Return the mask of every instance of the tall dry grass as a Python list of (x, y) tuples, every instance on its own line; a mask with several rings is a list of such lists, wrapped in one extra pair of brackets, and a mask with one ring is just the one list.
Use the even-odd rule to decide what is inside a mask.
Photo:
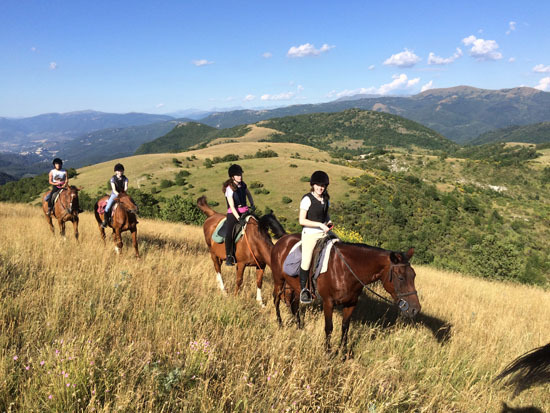
[[(549, 386), (531, 388), (512, 400), (512, 391), (490, 381), (512, 359), (530, 349), (550, 341), (550, 293), (537, 288), (492, 282), (417, 266), (417, 284), (424, 313), (414, 325), (399, 321), (383, 302), (362, 296), (350, 329), (351, 358), (346, 361), (323, 352), (324, 321), (318, 307), (307, 311), (305, 328), (297, 331), (287, 310), (283, 309), (286, 327), (278, 328), (272, 303), (270, 272), (266, 274), (263, 292), (268, 307), (262, 310), (255, 302), (255, 287), (253, 270), (247, 270), (244, 291), (238, 296), (220, 294), (200, 228), (142, 219), (137, 229), (142, 259), (133, 258), (128, 235), (122, 255), (115, 257), (112, 244), (102, 246), (95, 221), (89, 213), (81, 215), (81, 241), (76, 243), (69, 227), (67, 241), (51, 236), (40, 210), (29, 206), (0, 204), (0, 300), (0, 411), (84, 411), (88, 412), (135, 411), (170, 412), (176, 411), (317, 412), (477, 412), (500, 411), (503, 400), (513, 406), (532, 406), (550, 412)], [(234, 270), (224, 269), (223, 277), (230, 291), (234, 286)], [(334, 345), (338, 342), (340, 315), (336, 312)]]

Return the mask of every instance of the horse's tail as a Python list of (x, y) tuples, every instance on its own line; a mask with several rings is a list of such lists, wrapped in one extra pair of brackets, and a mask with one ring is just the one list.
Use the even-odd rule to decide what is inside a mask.
[(516, 386), (515, 393), (517, 394), (534, 384), (538, 384), (550, 381), (550, 343), (546, 345), (532, 350), (519, 357), (509, 364), (494, 380), (501, 380), (507, 376), (512, 375), (508, 382)]
[(206, 216), (209, 217), (217, 213), (214, 211), (208, 204), (206, 200), (206, 196), (202, 195), (197, 201), (197, 205)]

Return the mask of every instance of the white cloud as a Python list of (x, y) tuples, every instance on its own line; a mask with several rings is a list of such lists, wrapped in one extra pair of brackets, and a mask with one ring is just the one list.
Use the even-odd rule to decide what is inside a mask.
[(295, 95), (295, 93), (293, 92), (284, 92), (279, 94), (273, 95), (269, 94), (265, 94), (261, 96), (261, 100), (288, 100), (292, 99)]
[(509, 28), (506, 32), (506, 35), (509, 35), (511, 32), (516, 30), (516, 27), (517, 23), (513, 21), (510, 21), (509, 24)]
[(165, 105), (165, 103), (160, 103), (155, 106), (157, 109), (163, 108)]
[(49, 67), (50, 70), (56, 70), (58, 68), (58, 64), (55, 62), (50, 62)]
[(535, 72), (540, 73), (550, 73), (550, 65), (546, 66), (543, 65), (543, 64), (539, 64), (535, 66), (534, 66), (532, 70)]
[(503, 57), (501, 53), (497, 51), (499, 47), (496, 41), (492, 40), (488, 40), (477, 38), (473, 35), (468, 36), (461, 41), (467, 46), (471, 46), (470, 55), (478, 60), (498, 60)]
[(314, 45), (309, 43), (298, 46), (293, 46), (288, 50), (287, 55), (289, 57), (298, 58), (310, 56), (317, 56), (322, 53), (326, 52), (335, 47), (334, 45), (323, 44), (320, 49), (316, 49)]
[(35, 47), (31, 47), (30, 51), (31, 50), (33, 52), (37, 52), (37, 48)]
[(393, 55), (389, 58), (384, 61), (383, 65), (391, 65), (399, 67), (412, 67), (417, 63), (421, 61), (421, 58), (417, 56), (414, 52), (407, 49), (403, 52)]
[(338, 92), (333, 90), (326, 96), (330, 98), (338, 98), (346, 96), (351, 96), (359, 94), (373, 94), (384, 95), (389, 94), (394, 91), (405, 91), (410, 89), (419, 83), (420, 78), (409, 79), (405, 73), (400, 75), (394, 75), (392, 82), (377, 87), (361, 88), (350, 90), (345, 90)]
[(430, 80), (430, 81), (422, 86), (421, 91), (422, 92), (433, 88), (433, 80)]
[(214, 63), (213, 61), (209, 61), (205, 59), (202, 59), (198, 60), (194, 60), (193, 59), (192, 64), (198, 67), (204, 66), (206, 65), (210, 65)]
[(267, 59), (271, 58), (273, 56), (271, 52), (266, 52), (262, 54), (262, 58), (263, 57)]
[(550, 77), (545, 77), (540, 80), (538, 85), (534, 87), (537, 89), (544, 91), (550, 91)]
[(432, 65), (445, 65), (449, 64), (453, 62), (462, 56), (463, 54), (462, 50), (459, 48), (457, 48), (456, 51), (451, 57), (445, 58), (437, 56), (432, 52), (429, 53), (428, 62), (428, 64)]
[(251, 101), (255, 99), (255, 96), (251, 94), (249, 94), (245, 96), (244, 101)]
[(510, 57), (508, 60), (508, 62), (512, 63), (516, 61), (516, 58), (514, 57)]
[(368, 70), (373, 70), (375, 67), (375, 65), (370, 65), (368, 68)]

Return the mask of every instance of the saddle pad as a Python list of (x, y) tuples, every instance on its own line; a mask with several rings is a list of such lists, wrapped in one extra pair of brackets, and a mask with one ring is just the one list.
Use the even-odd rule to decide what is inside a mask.
[[(228, 218), (223, 218), (216, 227), (216, 228), (212, 235), (212, 240), (217, 243), (220, 244), (225, 242), (225, 237), (219, 234), (220, 231), (225, 223), (227, 219)], [(243, 235), (243, 232), (246, 227), (246, 224), (250, 218), (250, 216), (247, 216), (245, 225), (238, 233), (235, 240), (235, 243), (238, 242)]]
[[(287, 274), (291, 276), (295, 277), (299, 275), (301, 260), (301, 241), (298, 241), (291, 249), (285, 260), (283, 264), (283, 271)], [(334, 243), (340, 241), (340, 240), (336, 238), (329, 241), (324, 248), (321, 253), (320, 261), (322, 262), (322, 265), (317, 267), (315, 274), (312, 275), (314, 279), (318, 277), (321, 274), (327, 271), (330, 254), (331, 249)]]
[[(60, 195), (64, 190), (64, 188), (57, 192), (56, 191), (55, 197), (53, 203), (54, 204), (56, 203)], [(47, 192), (43, 199), (46, 202), (48, 202), (51, 196), (51, 191), (50, 191), (48, 192)]]
[(107, 203), (107, 199), (103, 199), (99, 201), (98, 202), (97, 212), (100, 214), (102, 214), (106, 211), (105, 210)]

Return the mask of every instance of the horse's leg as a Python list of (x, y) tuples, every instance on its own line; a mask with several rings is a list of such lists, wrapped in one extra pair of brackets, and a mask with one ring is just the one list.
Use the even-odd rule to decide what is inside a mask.
[(325, 319), (325, 336), (326, 334), (325, 348), (327, 352), (330, 352), (331, 348), (330, 342), (333, 329), (333, 323), (332, 319), (333, 309), (333, 302), (329, 299), (325, 299), (327, 300), (323, 300), (323, 307)]
[(236, 283), (235, 294), (239, 294), (238, 293), (242, 286), (243, 280), (244, 269), (247, 268), (245, 264), (241, 262), (242, 263), (237, 263), (236, 276)]
[(256, 274), (257, 290), (257, 294), (256, 299), (263, 309), (265, 306), (263, 302), (261, 290), (263, 282), (263, 277), (265, 269), (265, 265), (264, 264), (263, 268), (256, 268)]
[(290, 305), (292, 313), (295, 316), (298, 329), (303, 329), (303, 325), (301, 317), (299, 301), (299, 296), (297, 296), (291, 289), (291, 301)]
[(48, 224), (53, 235), (55, 235), (55, 233), (54, 226), (52, 222), (52, 218), (50, 214), (50, 216), (46, 215), (46, 220)]
[(105, 230), (101, 225), (101, 223), (98, 223), (98, 228), (100, 232), (101, 237), (103, 241), (104, 245), (106, 245), (106, 237)]
[(115, 245), (115, 250), (118, 255), (122, 249), (123, 245), (121, 236), (121, 232), (120, 228), (116, 228), (113, 233)]
[(282, 327), (282, 319), (281, 317), (279, 305), (280, 305), (281, 297), (284, 292), (284, 279), (282, 283), (282, 284), (277, 281), (274, 276), (274, 282), (273, 297), (274, 305), (276, 310), (276, 314), (279, 325), (280, 326)]
[(137, 240), (137, 228), (133, 228), (135, 229), (130, 229), (132, 237), (132, 241), (135, 252), (135, 255), (138, 259), (139, 257), (138, 245)]
[(213, 250), (210, 251), (211, 258), (213, 262), (216, 273), (216, 277), (218, 285), (221, 291), (226, 295), (226, 291), (224, 286), (223, 279), (221, 273), (221, 263), (222, 263), (221, 259), (217, 256)]
[(342, 333), (341, 338), (340, 347), (343, 351), (343, 354), (346, 355), (347, 350), (347, 346), (348, 332), (352, 313), (356, 305), (348, 306), (343, 308), (342, 314), (343, 318), (342, 323)]
[(58, 219), (58, 225), (60, 229), (60, 235), (65, 239), (65, 229), (66, 224), (64, 220), (60, 219)]
[(74, 217), (72, 222), (73, 224), (75, 238), (78, 242), (79, 237), (79, 233), (78, 229), (79, 219), (78, 217)]

